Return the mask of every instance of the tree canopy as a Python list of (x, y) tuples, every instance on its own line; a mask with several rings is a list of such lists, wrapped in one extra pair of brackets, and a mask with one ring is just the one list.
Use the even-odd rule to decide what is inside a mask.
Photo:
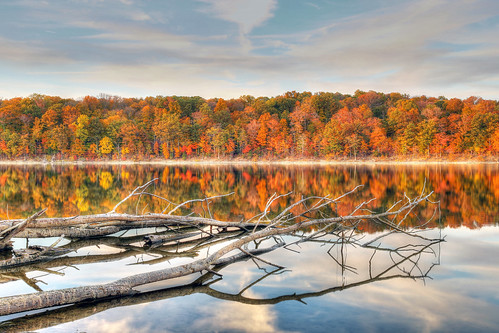
[(392, 157), (405, 158), (410, 157), (439, 158), (497, 156), (499, 152), (499, 101), (471, 97), (464, 99), (420, 96), (411, 97), (397, 93), (364, 92), (357, 90), (354, 95), (325, 92), (289, 92), (272, 98), (247, 96), (229, 100), (171, 96), (167, 97), (127, 98), (103, 95), (99, 98), (90, 96), (77, 100), (36, 94), (28, 97), (0, 100), (0, 158), (15, 159), (55, 155), (59, 158), (110, 158), (114, 159), (183, 158), (201, 157), (216, 158), (347, 158)]

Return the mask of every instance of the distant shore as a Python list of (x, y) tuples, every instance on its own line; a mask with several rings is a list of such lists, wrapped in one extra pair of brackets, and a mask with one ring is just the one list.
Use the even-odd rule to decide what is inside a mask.
[(335, 160), (313, 159), (252, 160), (246, 159), (173, 159), (129, 160), (56, 160), (34, 159), (29, 159), (25, 160), (0, 160), (0, 165), (13, 165), (17, 166), (26, 165), (123, 165), (158, 165), (173, 166), (177, 165), (182, 166), (192, 165), (205, 166), (228, 165), (266, 165), (289, 166), (310, 166), (317, 165), (321, 166), (358, 165), (457, 165), (499, 165), (499, 160), (480, 160), (472, 159), (454, 160), (436, 159), (420, 160), (416, 159), (412, 160), (382, 159), (339, 159)]

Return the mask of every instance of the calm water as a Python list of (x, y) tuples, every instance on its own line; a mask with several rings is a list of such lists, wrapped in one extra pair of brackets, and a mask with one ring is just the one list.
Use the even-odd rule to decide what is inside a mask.
[[(444, 236), (446, 241), (438, 244), (397, 236), (384, 238), (382, 246), (389, 250), (406, 243), (428, 247), (403, 263), (398, 253), (348, 246), (342, 247), (316, 242), (293, 247), (296, 252), (281, 249), (265, 255), (266, 259), (286, 267), (282, 270), (250, 261), (237, 263), (222, 270), (223, 278), (208, 286), (196, 287), (188, 284), (200, 275), (148, 287), (151, 291), (140, 296), (108, 301), (77, 308), (70, 307), (27, 317), (12, 316), (0, 318), (4, 322), (0, 330), (10, 331), (34, 330), (56, 332), (84, 332), (231, 331), (251, 332), (410, 331), (494, 332), (499, 330), (499, 169), (496, 164), (479, 166), (383, 167), (215, 167), (211, 168), (131, 166), (95, 167), (0, 167), (0, 214), (2, 219), (24, 217), (46, 206), (48, 216), (66, 216), (107, 212), (136, 187), (154, 178), (159, 178), (150, 191), (176, 202), (234, 192), (232, 196), (217, 200), (210, 212), (219, 219), (238, 220), (251, 217), (262, 210), (271, 194), (294, 193), (271, 208), (273, 215), (303, 195), (339, 195), (361, 184), (365, 186), (337, 208), (340, 213), (347, 213), (362, 201), (376, 197), (370, 209), (385, 209), (406, 194), (411, 197), (420, 192), (424, 186), (435, 193), (432, 199), (441, 201), (439, 214), (430, 224), (424, 235), (433, 238)], [(168, 249), (169, 256), (165, 259), (156, 253), (131, 250), (129, 245), (136, 241), (135, 234), (127, 233), (125, 242), (110, 237), (104, 241), (67, 242), (62, 245), (78, 249), (74, 261), (58, 262), (36, 269), (1, 272), (0, 296), (34, 292), (36, 288), (44, 290), (108, 282), (128, 275), (185, 263), (212, 252), (222, 244), (183, 256), (178, 249)], [(139, 209), (134, 202), (122, 207), (122, 211), (133, 212), (159, 211), (165, 208), (164, 201), (142, 197)], [(433, 215), (435, 205), (424, 205), (411, 218), (414, 224)], [(366, 240), (378, 237), (383, 232), (378, 227), (366, 224), (361, 226)], [(50, 244), (54, 239), (30, 240), (30, 243)], [(14, 246), (23, 247), (26, 241), (18, 238)], [(337, 263), (342, 261), (348, 266), (344, 269)]]

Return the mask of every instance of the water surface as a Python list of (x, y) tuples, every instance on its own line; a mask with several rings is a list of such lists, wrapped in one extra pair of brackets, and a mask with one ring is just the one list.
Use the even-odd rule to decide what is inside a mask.
[[(200, 275), (147, 287), (150, 292), (139, 296), (62, 309), (29, 317), (11, 316), (2, 318), (4, 330), (35, 330), (55, 332), (153, 332), (157, 331), (326, 332), (334, 331), (493, 332), (499, 330), (499, 261), (499, 171), (496, 165), (477, 166), (317, 167), (212, 167), (94, 166), (0, 167), (0, 213), (3, 219), (26, 216), (46, 206), (50, 217), (107, 212), (136, 187), (154, 178), (159, 178), (150, 191), (177, 203), (187, 200), (234, 192), (232, 196), (216, 200), (209, 212), (195, 209), (198, 214), (211, 214), (219, 219), (234, 220), (251, 217), (261, 211), (272, 194), (293, 193), (271, 208), (274, 214), (304, 195), (340, 195), (360, 184), (365, 186), (336, 208), (339, 213), (348, 213), (362, 201), (377, 198), (369, 207), (374, 210), (386, 209), (406, 194), (411, 198), (424, 189), (434, 191), (433, 200), (440, 200), (440, 206), (426, 204), (411, 216), (411, 224), (434, 216), (436, 206), (438, 213), (423, 234), (431, 238), (445, 237), (445, 242), (432, 245), (409, 261), (394, 266), (397, 255), (351, 246), (340, 247), (318, 242), (296, 245), (292, 251), (281, 249), (265, 255), (265, 259), (286, 267), (282, 271), (266, 264), (249, 261), (238, 263), (222, 269), (223, 279), (213, 278), (213, 284), (201, 287), (188, 285)], [(132, 251), (114, 238), (103, 241), (65, 242), (79, 250), (71, 255), (86, 258), (71, 265), (62, 265), (55, 260), (50, 268), (1, 273), (0, 296), (34, 292), (34, 286), (25, 281), (35, 281), (36, 287), (45, 290), (109, 282), (128, 275), (185, 263), (213, 252), (221, 245), (203, 249), (194, 254), (182, 255), (179, 249), (168, 248), (169, 253), (178, 253), (160, 261), (157, 253)], [(127, 212), (164, 210), (166, 203), (161, 200), (143, 197), (138, 207), (134, 201), (119, 208)], [(426, 245), (424, 241), (395, 236), (384, 239), (383, 245), (390, 249), (404, 243)], [(367, 223), (361, 226), (365, 239), (378, 237), (384, 231), (379, 226)], [(50, 244), (52, 239), (30, 240), (30, 243)], [(25, 247), (26, 240), (17, 238), (15, 247)], [(105, 262), (92, 262), (88, 259), (105, 256)], [(134, 233), (123, 235), (133, 240)]]

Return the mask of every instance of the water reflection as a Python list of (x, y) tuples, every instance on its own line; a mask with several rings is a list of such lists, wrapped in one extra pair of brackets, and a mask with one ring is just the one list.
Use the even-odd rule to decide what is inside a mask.
[[(372, 283), (327, 294), (321, 297), (304, 299), (307, 304), (294, 301), (262, 306), (249, 305), (212, 298), (203, 294), (195, 294), (112, 310), (92, 316), (87, 320), (56, 327), (49, 331), (73, 331), (77, 330), (98, 331), (97, 323), (105, 323), (123, 328), (123, 318), (133, 318), (121, 332), (164, 330), (162, 331), (187, 331), (200, 330), (233, 331), (235, 327), (216, 320), (219, 309), (229, 313), (237, 313), (245, 308), (256, 312), (267, 311), (262, 316), (270, 327), (267, 331), (276, 332), (330, 332), (332, 328), (338, 332), (354, 331), (455, 332), (497, 332), (499, 325), (497, 314), (499, 310), (499, 280), (499, 267), (495, 258), (499, 257), (499, 227), (486, 227), (479, 230), (459, 229), (446, 229), (442, 231), (447, 240), (441, 247), (442, 264), (431, 272), (432, 279), (414, 281), (410, 279), (394, 279)], [(261, 298), (287, 286), (291, 291), (299, 280), (301, 288), (311, 289), (338, 282), (342, 277), (332, 273), (330, 265), (324, 266), (324, 249), (320, 247), (303, 248), (302, 255), (307, 255), (307, 260), (294, 261), (291, 254), (283, 255), (276, 252), (269, 256), (268, 260), (281, 259), (293, 261), (293, 265), (288, 267), (292, 272), (274, 276), (274, 280), (267, 280), (262, 287), (247, 296)], [(223, 275), (240, 274), (257, 275), (254, 269), (234, 267), (233, 271)], [(232, 277), (227, 276), (227, 287), (212, 286), (222, 291), (230, 285)], [(252, 331), (250, 322), (239, 331)], [(463, 259), (462, 253), (470, 253), (469, 257)]]
[[(250, 261), (237, 263), (222, 269), (223, 279), (219, 280), (208, 274), (193, 284), (146, 293), (130, 297), (64, 308), (3, 323), (1, 330), (14, 332), (32, 330), (52, 332), (84, 331), (101, 332), (206, 331), (233, 331), (252, 332), (256, 328), (263, 332), (328, 332), (333, 328), (337, 331), (475, 332), (496, 332), (499, 328), (499, 298), (497, 292), (499, 288), (497, 259), (499, 255), (499, 227), (484, 227), (475, 231), (465, 228), (424, 231), (430, 237), (446, 236), (446, 243), (433, 245), (433, 252), (423, 251), (418, 267), (422, 270), (429, 269), (436, 263), (441, 264), (431, 269), (429, 279), (400, 278), (401, 269), (390, 270), (385, 273), (387, 278), (371, 278), (369, 272), (372, 250), (350, 247), (343, 252), (349, 265), (357, 270), (344, 270), (326, 252), (327, 248), (318, 243), (300, 244), (299, 253), (281, 250), (266, 254), (264, 259), (286, 266), (283, 271), (263, 264), (264, 272)], [(128, 259), (104, 264), (112, 275), (129, 273), (134, 261), (133, 256)], [(394, 265), (390, 256), (380, 252), (374, 256), (373, 272), (378, 275)], [(87, 284), (101, 281), (102, 267), (91, 269), (76, 265), (87, 273), (85, 280), (76, 279), (75, 284)], [(386, 243), (390, 247), (401, 243), (401, 239), (391, 239)], [(338, 247), (331, 252), (339, 262), (341, 251)], [(409, 264), (402, 269), (407, 271), (415, 265)], [(94, 245), (81, 243), (82, 249)], [(378, 233), (368, 236), (375, 239)], [(66, 279), (73, 279), (69, 273)]]
[[(372, 235), (371, 239), (375, 240), (374, 247), (363, 247), (359, 241), (337, 243), (339, 239), (332, 235), (320, 241), (301, 243), (300, 248), (301, 253), (288, 256), (283, 256), (287, 251), (283, 249), (267, 255), (266, 259), (279, 263), (288, 261), (290, 265), (287, 269), (269, 266), (267, 262), (253, 265), (251, 261), (219, 266), (213, 269), (223, 274), (223, 279), (213, 272), (209, 272), (199, 277), (191, 283), (183, 286), (138, 294), (127, 297), (62, 308), (4, 322), (1, 326), (2, 331), (31, 331), (81, 319), (91, 327), (95, 324), (95, 318), (83, 319), (97, 313), (119, 307), (134, 306), (136, 311), (140, 311), (140, 306), (149, 307), (148, 303), (173, 299), (202, 294), (224, 302), (215, 308), (209, 304), (202, 304), (196, 307), (197, 319), (183, 321), (189, 330), (204, 331), (277, 331), (278, 319), (281, 315), (275, 305), (292, 301), (304, 304), (311, 299), (382, 281), (405, 279), (417, 280), (426, 279), (439, 259), (439, 245), (441, 241), (437, 231), (437, 238), (417, 238), (411, 235), (386, 233), (382, 241), (378, 234)], [(125, 322), (121, 319), (116, 324), (120, 329), (129, 330), (124, 324), (131, 325), (135, 327), (136, 323)], [(157, 325), (162, 322), (161, 318), (152, 318), (152, 325)], [(392, 247), (398, 242), (407, 245), (399, 249)], [(113, 324), (108, 322), (105, 326), (114, 331)], [(339, 250), (326, 252), (328, 247)], [(337, 279), (324, 278), (324, 274), (329, 277), (336, 276)], [(366, 242), (370, 239), (362, 238), (362, 243)], [(334, 270), (340, 266), (340, 272)]]
[[(178, 203), (191, 199), (235, 192), (233, 196), (221, 199), (212, 207), (212, 213), (217, 218), (227, 220), (237, 220), (251, 217), (263, 210), (268, 199), (274, 193), (282, 194), (293, 190), (293, 194), (271, 207), (273, 213), (295, 201), (303, 195), (340, 195), (360, 184), (364, 185), (363, 190), (352, 196), (338, 208), (340, 214), (350, 212), (361, 201), (377, 198), (374, 206), (384, 210), (405, 194), (413, 198), (422, 189), (425, 182), (428, 189), (435, 192), (435, 198), (441, 201), (442, 219), (434, 222), (432, 226), (439, 224), (455, 227), (464, 225), (470, 228), (499, 222), (499, 165), (403, 166), (337, 166), (281, 167), (277, 166), (261, 167), (252, 166), (182, 167), (166, 167), (139, 165), (131, 166), (46, 166), (23, 167), (2, 165), (0, 169), (0, 219), (7, 219), (25, 217), (42, 208), (48, 208), (47, 216), (68, 216), (108, 212), (122, 199), (138, 186), (154, 178), (159, 178), (155, 184), (154, 193)], [(148, 198), (141, 198), (146, 205), (146, 211), (162, 211), (165, 207), (164, 201)], [(135, 202), (120, 208), (128, 212), (136, 212)], [(421, 219), (431, 216), (433, 209), (421, 212)]]
[[(442, 219), (435, 219), (431, 225), (449, 225), (442, 232), (447, 241), (440, 246), (433, 245), (430, 252), (423, 251), (416, 270), (412, 260), (395, 267), (389, 253), (377, 250), (372, 264), (373, 249), (348, 248), (345, 252), (335, 246), (329, 253), (323, 244), (313, 243), (302, 244), (298, 253), (282, 250), (267, 254), (265, 259), (286, 266), (285, 271), (267, 267), (265, 272), (250, 262), (238, 263), (222, 269), (223, 280), (207, 275), (201, 282), (142, 294), (131, 297), (63, 308), (45, 313), (16, 319), (12, 317), (0, 327), (2, 331), (27, 331), (31, 330), (57, 332), (78, 331), (101, 332), (204, 331), (322, 332), (340, 331), (499, 331), (499, 283), (497, 279), (499, 275), (499, 228), (482, 225), (498, 223), (499, 189), (499, 167), (491, 165), (478, 166), (384, 167), (215, 167), (94, 166), (18, 167), (0, 166), (0, 214), (3, 219), (26, 216), (43, 207), (49, 207), (48, 216), (65, 216), (106, 212), (139, 185), (157, 177), (154, 193), (177, 202), (235, 191), (234, 196), (221, 199), (211, 209), (216, 218), (236, 220), (258, 214), (272, 194), (294, 191), (293, 195), (272, 207), (274, 214), (302, 195), (339, 195), (362, 183), (365, 188), (338, 207), (340, 213), (349, 211), (360, 202), (377, 197), (375, 208), (386, 208), (406, 193), (412, 197), (426, 185), (441, 202)], [(3, 272), (0, 291), (1, 296), (31, 292), (36, 288), (44, 290), (108, 282), (124, 276), (186, 262), (207, 255), (209, 248), (183, 253), (179, 245), (155, 249), (143, 249), (136, 245), (142, 236), (128, 235), (124, 238), (109, 237), (91, 240), (73, 240), (65, 246), (79, 250), (77, 255), (55, 259), (45, 265)], [(143, 197), (141, 206), (150, 211), (163, 210), (164, 202)], [(414, 219), (425, 219), (433, 214), (433, 207), (423, 206)], [(378, 237), (378, 227), (365, 223), (359, 227), (369, 232), (365, 237)], [(393, 238), (388, 245), (395, 248), (401, 241)], [(402, 279), (400, 267), (412, 274)], [(136, 206), (132, 203), (124, 211), (135, 212)], [(441, 231), (427, 229), (428, 234)], [(346, 257), (348, 265), (340, 265)], [(442, 264), (432, 269), (435, 263)]]

